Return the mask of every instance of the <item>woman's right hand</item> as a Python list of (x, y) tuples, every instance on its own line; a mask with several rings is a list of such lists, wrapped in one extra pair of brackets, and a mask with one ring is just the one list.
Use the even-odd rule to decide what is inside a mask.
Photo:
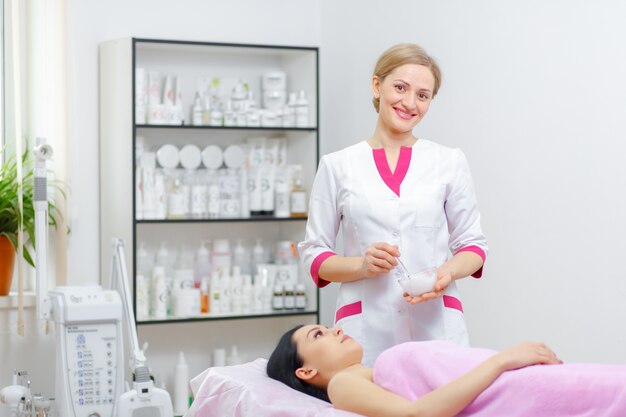
[(493, 360), (497, 360), (505, 372), (506, 371), (521, 368), (532, 365), (539, 364), (562, 364), (563, 362), (558, 358), (554, 352), (543, 343), (525, 342), (505, 350), (495, 355)]
[(372, 244), (367, 248), (363, 257), (361, 269), (363, 276), (367, 278), (376, 276), (380, 274), (388, 272), (395, 267), (398, 263), (396, 258), (400, 256), (398, 246), (389, 244), (384, 242), (378, 242)]

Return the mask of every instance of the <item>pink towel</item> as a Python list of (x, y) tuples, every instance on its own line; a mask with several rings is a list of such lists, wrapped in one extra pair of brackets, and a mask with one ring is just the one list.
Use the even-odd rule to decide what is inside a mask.
[[(460, 413), (459, 416), (504, 417), (626, 417), (626, 365), (568, 364), (558, 365), (536, 365), (504, 373)], [(489, 350), (463, 347), (446, 342), (434, 341), (430, 342), (409, 342), (388, 349), (379, 356), (374, 367), (374, 379), (377, 384), (408, 399), (413, 400), (459, 377), (497, 352)]]

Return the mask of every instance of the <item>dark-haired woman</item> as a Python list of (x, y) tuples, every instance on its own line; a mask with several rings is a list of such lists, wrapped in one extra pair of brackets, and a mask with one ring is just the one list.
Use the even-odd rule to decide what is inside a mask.
[[(345, 334), (340, 327), (331, 329), (318, 325), (297, 326), (284, 334), (268, 362), (267, 371), (269, 376), (305, 393), (331, 402), (337, 408), (373, 417), (433, 416), (531, 417), (621, 417), (626, 416), (626, 366), (620, 365), (563, 364), (549, 348), (541, 343), (524, 343), (501, 352), (463, 347), (455, 344), (439, 341), (407, 343), (393, 347), (379, 356), (373, 369), (361, 364), (363, 350), (360, 344)], [(535, 366), (531, 365), (559, 365), (555, 366)]]

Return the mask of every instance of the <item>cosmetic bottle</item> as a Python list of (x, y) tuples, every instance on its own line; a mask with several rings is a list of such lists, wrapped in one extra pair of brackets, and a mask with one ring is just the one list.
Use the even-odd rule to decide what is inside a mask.
[(264, 307), (264, 289), (261, 283), (260, 276), (256, 274), (255, 281), (253, 287), (253, 311), (257, 313), (262, 312)]
[(221, 312), (221, 303), (220, 294), (221, 296), (220, 276), (218, 272), (214, 271), (212, 273), (210, 288), (210, 293), (209, 310), (212, 314)]
[(136, 298), (137, 308), (137, 320), (140, 321), (149, 319), (150, 295), (150, 291), (148, 279), (142, 274), (138, 274), (136, 277), (136, 288), (135, 288), (137, 296)]
[(210, 117), (210, 126), (223, 126), (223, 115), (222, 111), (218, 108), (214, 108), (211, 112)]
[(185, 193), (182, 182), (179, 178), (175, 178), (173, 183), (173, 187), (172, 191), (168, 197), (168, 219), (184, 219), (186, 213), (185, 208)]
[(197, 251), (196, 254), (194, 269), (194, 284), (195, 288), (199, 288), (203, 280), (208, 279), (211, 275), (210, 251), (205, 245), (206, 241), (202, 241), (200, 246)]
[(220, 218), (238, 218), (241, 212), (239, 195), (240, 189), (240, 176), (236, 169), (228, 168), (219, 171), (218, 179), (220, 191)]
[(147, 76), (145, 68), (141, 68), (137, 67), (135, 70), (135, 124), (145, 124), (147, 117), (148, 91), (148, 83)]
[[(166, 247), (166, 242), (163, 241), (155, 257), (155, 268), (159, 266), (163, 267), (164, 283), (165, 289), (163, 294), (159, 293), (157, 296), (162, 298), (166, 309), (166, 315), (171, 315), (171, 296), (173, 284), (173, 259)], [(153, 291), (153, 302), (155, 295)]]
[(139, 248), (136, 255), (137, 268), (136, 270), (138, 275), (142, 275), (145, 277), (151, 276), (152, 268), (152, 263), (149, 257), (148, 251), (146, 249), (146, 245), (144, 241), (140, 241)]
[(185, 113), (183, 109), (182, 90), (182, 86), (178, 74), (175, 78), (175, 98), (173, 115), (172, 122), (173, 125), (185, 125)]
[(203, 122), (203, 111), (201, 99), (200, 95), (197, 91), (196, 93), (191, 113), (191, 120), (193, 126), (202, 126)]
[(232, 311), (232, 287), (231, 278), (230, 274), (227, 272), (220, 277), (220, 313), (230, 314)]
[(189, 369), (185, 359), (184, 353), (181, 351), (179, 354), (179, 360), (175, 370), (174, 395), (174, 414), (178, 416), (184, 414), (188, 411), (189, 405)]
[(295, 309), (295, 292), (294, 285), (290, 283), (286, 283), (284, 287), (284, 309), (287, 310), (291, 310)]
[(254, 308), (255, 299), (254, 298), (254, 289), (253, 289), (251, 276), (248, 274), (243, 274), (242, 277), (243, 283), (242, 290), (243, 310), (243, 314), (249, 314), (253, 312)]
[(144, 219), (154, 219), (156, 214), (155, 211), (155, 204), (156, 206), (154, 185), (156, 168), (157, 155), (153, 152), (144, 152), (141, 157), (141, 184), (142, 188), (141, 192), (142, 198), (142, 211)]
[(198, 219), (205, 219), (208, 215), (207, 211), (208, 205), (208, 187), (205, 181), (203, 181), (204, 174), (203, 170), (195, 172), (193, 183), (191, 187), (191, 201), (190, 206), (191, 214), (191, 218)]
[(148, 71), (148, 105), (161, 105), (161, 96), (159, 83), (160, 77), (158, 72), (154, 71)]
[(207, 196), (207, 215), (209, 219), (214, 219), (219, 218), (220, 202), (220, 193), (219, 186), (216, 169), (207, 169), (206, 177), (205, 181), (208, 185), (207, 187), (208, 191)]
[(238, 266), (233, 266), (233, 274), (231, 278), (231, 314), (243, 314), (243, 280)]
[(211, 100), (210, 95), (208, 91), (207, 90), (204, 94), (204, 98), (202, 112), (202, 124), (206, 126), (210, 125), (211, 119)]
[(307, 302), (306, 297), (306, 289), (304, 284), (300, 283), (296, 285), (295, 294), (295, 305), (296, 309), (300, 310), (304, 310), (306, 307)]
[(232, 263), (232, 261), (229, 240), (227, 239), (215, 239), (213, 242), (213, 246), (212, 263), (213, 271), (216, 271), (221, 276), (229, 275)]
[(236, 112), (233, 109), (231, 100), (226, 101), (226, 107), (223, 115), (224, 119), (223, 118), (224, 122), (223, 125), (227, 127), (229, 127), (236, 126), (237, 122), (236, 116)]
[(233, 89), (231, 97), (232, 105), (232, 110), (238, 113), (242, 113), (246, 111), (246, 104), (247, 96), (243, 82), (239, 81)]
[(258, 265), (265, 263), (265, 255), (263, 246), (261, 244), (261, 239), (256, 239), (256, 243), (253, 248), (252, 255), (252, 273), (256, 275), (260, 273), (258, 270)]
[(167, 317), (168, 313), (168, 293), (165, 272), (165, 268), (162, 266), (155, 266), (153, 270), (152, 281), (152, 289), (151, 293), (152, 297), (151, 304), (152, 311), (151, 312), (151, 316), (156, 319), (163, 319)]
[(155, 203), (154, 218), (158, 220), (166, 219), (167, 215), (167, 197), (164, 171), (162, 169), (158, 169), (155, 171), (154, 184), (154, 199)]
[(289, 93), (289, 100), (286, 106), (283, 107), (282, 127), (296, 127), (296, 99), (297, 97), (295, 92)]
[(303, 186), (301, 167), (295, 169), (292, 190), (291, 188), (290, 203), (291, 217), (296, 218), (307, 217), (306, 192)]
[(209, 277), (205, 277), (207, 278), (203, 278), (201, 285), (201, 303), (200, 301), (201, 307), (201, 313), (205, 314), (209, 312), (210, 308), (210, 304), (209, 281)]
[(275, 207), (274, 216), (278, 218), (286, 218), (290, 217), (290, 194), (289, 185), (287, 179), (288, 171), (286, 166), (280, 166), (276, 168), (275, 187)]
[(273, 293), (272, 304), (272, 309), (275, 311), (280, 311), (284, 309), (285, 305), (284, 288), (282, 284), (276, 284), (274, 287)]
[(238, 267), (242, 274), (250, 274), (250, 259), (245, 248), (242, 244), (241, 239), (238, 239), (237, 244), (234, 249), (233, 254), (233, 267)]
[(296, 102), (295, 110), (296, 116), (296, 127), (309, 127), (310, 123), (309, 122), (309, 103), (306, 97), (305, 92), (301, 90), (298, 95)]
[(174, 105), (175, 99), (173, 85), (171, 76), (165, 76), (163, 94), (162, 103), (164, 107), (165, 115), (165, 124), (172, 124), (174, 117)]

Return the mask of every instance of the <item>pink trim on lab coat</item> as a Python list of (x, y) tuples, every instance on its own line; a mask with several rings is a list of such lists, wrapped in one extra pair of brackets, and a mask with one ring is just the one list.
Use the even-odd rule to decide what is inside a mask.
[(397, 162), (395, 171), (392, 174), (386, 157), (384, 148), (372, 149), (374, 160), (379, 174), (388, 187), (398, 196), (400, 196), (400, 186), (408, 170), (410, 164), (412, 152), (412, 148), (403, 146), (400, 149), (400, 154)]
[(336, 313), (335, 323), (344, 318), (354, 315), (362, 313), (362, 305), (361, 300), (353, 303), (342, 306)]
[(481, 257), (483, 261), (483, 266), (481, 266), (479, 270), (478, 270), (470, 276), (477, 278), (481, 278), (482, 276), (483, 268), (486, 257), (484, 250), (477, 246), (473, 245), (462, 248), (456, 252), (457, 254), (461, 252), (466, 252), (466, 251), (475, 253)]
[(328, 258), (336, 255), (335, 253), (330, 251), (326, 251), (319, 254), (312, 262), (310, 270), (311, 276), (315, 284), (318, 288), (322, 288), (329, 284), (330, 282), (323, 279), (319, 278), (319, 270), (323, 262)]
[(461, 312), (463, 312), (462, 304), (460, 300), (457, 298), (452, 296), (444, 295), (443, 296), (443, 302), (445, 307), (456, 309), (460, 311)]

